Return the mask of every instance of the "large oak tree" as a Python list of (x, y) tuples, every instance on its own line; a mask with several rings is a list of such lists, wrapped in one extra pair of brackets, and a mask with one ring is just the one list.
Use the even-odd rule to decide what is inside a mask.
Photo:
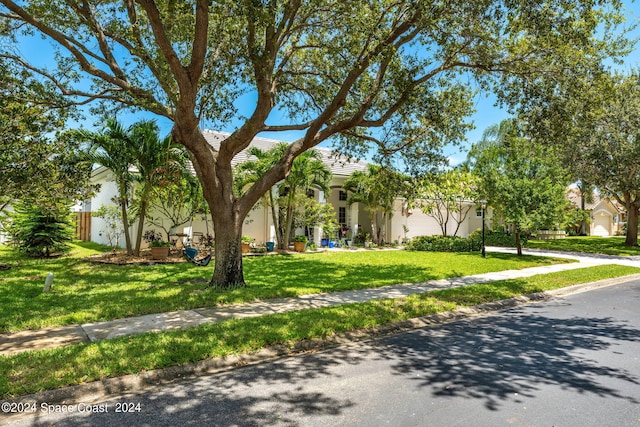
[[(613, 17), (599, 8), (613, 3), (604, 1), (478, 0), (417, 1), (413, 0), (189, 0), (133, 0), (89, 2), (85, 0), (29, 1), (0, 0), (3, 22), (0, 28), (9, 38), (26, 31), (42, 34), (57, 47), (58, 69), (39, 68), (29, 53), (22, 55), (11, 49), (2, 49), (1, 56), (38, 73), (71, 102), (105, 101), (104, 108), (115, 105), (153, 112), (173, 121), (172, 138), (188, 149), (213, 217), (216, 237), (216, 263), (211, 285), (225, 287), (244, 284), (240, 243), (242, 223), (254, 204), (276, 183), (287, 176), (295, 157), (333, 136), (339, 149), (356, 155), (375, 147), (380, 158), (399, 156), (413, 171), (421, 171), (421, 164), (440, 143), (458, 140), (464, 135), (463, 116), (469, 112), (470, 84), (504, 89), (498, 94), (511, 102), (518, 102), (518, 93), (610, 51), (593, 37), (601, 22)], [(240, 196), (234, 195), (232, 160), (259, 132), (300, 131), (300, 138), (288, 146), (279, 161)], [(236, 124), (235, 130), (216, 149), (208, 144), (200, 131), (202, 122), (218, 126)], [(243, 92), (250, 92), (256, 102), (249, 111), (238, 111), (235, 102)], [(275, 125), (273, 118), (281, 116), (286, 120)]]
[(549, 96), (540, 98), (537, 105), (530, 107), (523, 116), (539, 143), (560, 147), (559, 154), (574, 179), (579, 181), (583, 203), (594, 187), (601, 193), (616, 200), (627, 215), (627, 224), (625, 246), (638, 246), (638, 220), (640, 212), (640, 78), (637, 70), (628, 75), (603, 70), (593, 74), (559, 82), (555, 90), (548, 92)]

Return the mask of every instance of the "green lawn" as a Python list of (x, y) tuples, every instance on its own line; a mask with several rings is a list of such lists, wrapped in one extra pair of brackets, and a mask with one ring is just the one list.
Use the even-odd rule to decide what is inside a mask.
[(270, 345), (283, 344), (293, 347), (294, 343), (307, 339), (321, 339), (338, 333), (372, 327), (396, 321), (408, 319), (486, 302), (608, 278), (638, 273), (640, 269), (620, 266), (608, 265), (524, 278), (436, 291), (400, 299), (390, 299), (318, 309), (313, 309), (203, 325), (187, 329), (145, 334), (49, 350), (28, 352), (12, 356), (0, 356), (0, 398), (7, 398), (100, 379), (190, 363), (210, 358), (255, 351)]
[(628, 247), (624, 246), (625, 237), (607, 237), (577, 236), (575, 237), (567, 237), (566, 239), (550, 240), (529, 240), (527, 244), (529, 248), (591, 253), (598, 253), (611, 255), (626, 256), (640, 255), (640, 247)]
[[(10, 247), (0, 247), (0, 262), (12, 265), (10, 270), (0, 271), (0, 333), (26, 329), (101, 321), (160, 312), (250, 301), (254, 300), (356, 289), (469, 275), (509, 269), (516, 269), (567, 261), (532, 257), (519, 257), (503, 254), (490, 254), (483, 260), (478, 253), (459, 254), (400, 251), (329, 252), (310, 254), (249, 257), (244, 260), (247, 288), (224, 292), (204, 288), (212, 273), (212, 267), (195, 267), (188, 263), (145, 266), (126, 266), (91, 264), (82, 259), (87, 256), (98, 253), (101, 248), (92, 244), (75, 245), (71, 256), (49, 260), (36, 260), (19, 257)], [(43, 294), (42, 289), (47, 272), (54, 272), (55, 278), (51, 293)]]

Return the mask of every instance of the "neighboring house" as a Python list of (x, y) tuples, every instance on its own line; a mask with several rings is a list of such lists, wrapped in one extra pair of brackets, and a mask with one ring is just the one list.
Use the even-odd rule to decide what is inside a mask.
[[(621, 210), (608, 198), (600, 194), (594, 192), (592, 196), (591, 202), (585, 200), (585, 210), (589, 212), (590, 216), (590, 225), (587, 231), (587, 235), (604, 237), (613, 236), (622, 229), (623, 222), (621, 220), (623, 216)], [(567, 193), (568, 200), (579, 209), (582, 205), (582, 196), (580, 190), (576, 188), (571, 188)]]
[[(330, 186), (331, 192), (328, 196), (318, 189), (313, 192), (313, 196), (319, 203), (329, 203), (335, 208), (337, 223), (346, 225), (353, 236), (361, 231), (372, 233), (367, 210), (359, 203), (347, 204), (347, 194), (343, 189), (344, 181), (355, 171), (366, 171), (367, 162), (340, 157), (329, 148), (315, 147), (322, 156), (324, 162), (330, 169), (333, 175)], [(424, 214), (419, 209), (407, 210), (405, 200), (397, 199), (394, 212), (384, 225), (379, 223), (380, 228), (386, 226), (385, 241), (392, 242), (420, 235), (440, 234), (440, 228), (434, 219)], [(275, 241), (275, 231), (269, 210), (258, 203), (248, 216), (243, 227), (243, 234), (252, 237), (258, 245), (269, 241)], [(85, 205), (84, 210), (96, 211), (100, 206), (113, 203), (112, 199), (118, 194), (111, 172), (106, 168), (100, 167), (93, 171), (91, 184), (101, 184), (100, 191), (89, 201)], [(195, 233), (213, 233), (211, 219), (207, 221), (198, 214), (193, 220), (179, 226), (174, 232), (191, 236)], [(482, 226), (481, 211), (474, 208), (459, 229), (458, 236), (465, 237)], [(101, 219), (93, 217), (91, 221), (90, 239), (95, 242), (109, 244), (103, 232), (106, 224)], [(230, 134), (207, 130), (202, 133), (212, 146), (216, 148)], [(282, 141), (262, 138), (255, 138), (251, 145), (266, 151)], [(311, 239), (319, 244), (323, 237), (321, 228), (315, 227), (311, 233)], [(243, 150), (234, 159), (234, 165), (248, 160), (247, 150)], [(120, 238), (120, 245), (124, 246), (124, 238)], [(130, 235), (135, 235), (135, 224)], [(296, 232), (302, 233), (303, 229)]]

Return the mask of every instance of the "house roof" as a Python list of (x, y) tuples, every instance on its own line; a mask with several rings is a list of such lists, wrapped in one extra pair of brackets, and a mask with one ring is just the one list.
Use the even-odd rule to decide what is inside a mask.
[[(608, 202), (612, 205), (615, 210), (619, 210), (616, 204), (611, 202), (609, 198), (600, 194), (596, 192), (593, 192), (591, 198), (591, 202), (587, 200), (585, 202), (585, 210), (592, 211), (602, 203), (604, 202)], [(581, 207), (582, 198), (582, 194), (578, 188), (572, 188), (567, 191), (567, 197), (571, 203), (579, 208)]]
[[(348, 176), (357, 171), (365, 171), (368, 163), (357, 159), (348, 159), (329, 149), (322, 147), (313, 148), (321, 154), (323, 163), (329, 167), (333, 175), (340, 176)], [(215, 149), (219, 149), (220, 143), (230, 135), (230, 133), (208, 130), (204, 130), (203, 134), (205, 138)], [(274, 147), (278, 144), (285, 141), (257, 137), (251, 142), (250, 147), (256, 147), (265, 151)], [(236, 155), (231, 164), (236, 165), (242, 163), (253, 158), (248, 153), (247, 148)]]
[[(357, 159), (348, 159), (329, 149), (322, 147), (313, 148), (321, 154), (323, 163), (328, 166), (334, 176), (348, 176), (357, 171), (365, 171), (368, 163)], [(230, 133), (208, 130), (204, 130), (203, 134), (208, 143), (212, 145), (215, 149), (219, 149), (220, 143), (230, 135)], [(265, 151), (270, 149), (283, 142), (278, 140), (257, 137), (254, 138), (249, 147), (256, 147)], [(237, 165), (253, 158), (248, 152), (248, 148), (236, 155), (232, 161), (233, 166)], [(92, 171), (92, 176), (95, 177), (110, 170), (102, 165)], [(188, 166), (193, 174), (196, 174), (190, 162)], [(137, 172), (136, 168), (132, 166), (129, 171)]]

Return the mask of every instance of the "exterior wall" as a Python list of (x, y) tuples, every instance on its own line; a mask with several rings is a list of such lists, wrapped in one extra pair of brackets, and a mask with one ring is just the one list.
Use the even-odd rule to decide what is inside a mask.
[[(394, 213), (390, 221), (390, 230), (388, 233), (388, 239), (392, 242), (396, 240), (401, 243), (404, 238), (412, 238), (418, 236), (442, 235), (442, 231), (437, 221), (432, 217), (424, 213), (418, 208), (411, 209), (408, 216), (403, 208), (404, 200), (398, 199), (395, 204)], [(472, 207), (467, 216), (460, 226), (457, 235), (459, 237), (467, 237), (473, 232), (482, 227), (482, 216), (476, 217), (476, 210)], [(450, 220), (447, 226), (448, 235), (452, 235), (456, 225), (455, 220)], [(485, 225), (487, 228), (491, 227), (490, 210), (485, 213)], [(405, 234), (403, 225), (409, 229)]]
[[(0, 244), (4, 244), (8, 242), (9, 240), (9, 236), (4, 232), (1, 223), (0, 225)], [(4, 211), (4, 213), (12, 213), (14, 210), (12, 206), (7, 206)]]
[[(93, 183), (101, 184), (100, 191), (91, 199), (91, 207), (92, 213), (96, 211), (102, 206), (115, 205), (112, 199), (118, 195), (117, 187), (110, 173), (103, 171), (95, 177)], [(91, 223), (91, 241), (98, 243), (108, 245), (109, 243), (104, 232), (107, 223), (101, 218), (93, 217)], [(125, 247), (124, 235), (122, 235), (118, 246)]]
[(242, 234), (253, 238), (257, 245), (263, 245), (268, 241), (275, 241), (275, 230), (272, 230), (272, 223), (270, 209), (261, 204), (257, 204), (247, 217), (244, 222)]

